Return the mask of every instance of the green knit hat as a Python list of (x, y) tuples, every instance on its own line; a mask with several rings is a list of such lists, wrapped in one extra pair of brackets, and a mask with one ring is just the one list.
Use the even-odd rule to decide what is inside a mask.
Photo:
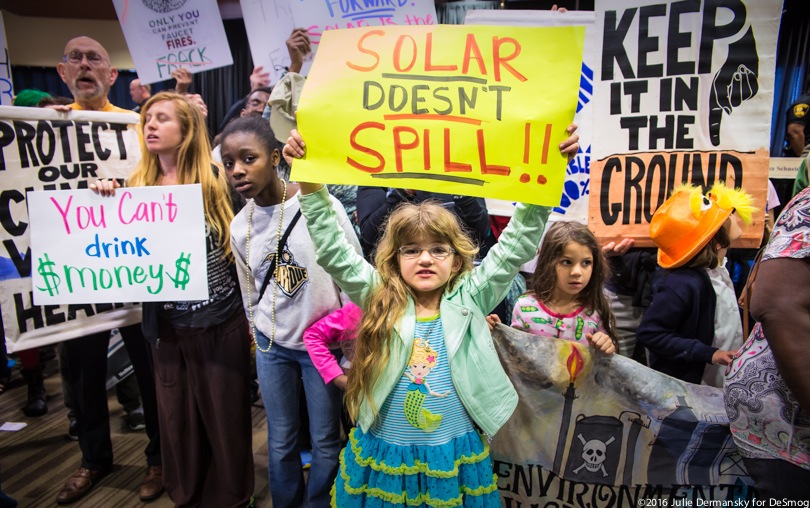
[(23, 89), (13, 98), (13, 106), (33, 107), (37, 107), (40, 101), (43, 99), (52, 97), (49, 93), (34, 89)]

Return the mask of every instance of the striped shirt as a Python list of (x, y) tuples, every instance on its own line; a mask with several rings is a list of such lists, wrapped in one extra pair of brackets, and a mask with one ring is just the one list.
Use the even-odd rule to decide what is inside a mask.
[(451, 379), (441, 319), (439, 315), (428, 318), (416, 318), (414, 350), (419, 349), (425, 339), (429, 345), (428, 362), (435, 361), (435, 365), (427, 371), (427, 363), (414, 353), (401, 378), (384, 403), (370, 433), (389, 443), (400, 445), (438, 445), (446, 443), (452, 439), (474, 430), (473, 422), (460, 400)]

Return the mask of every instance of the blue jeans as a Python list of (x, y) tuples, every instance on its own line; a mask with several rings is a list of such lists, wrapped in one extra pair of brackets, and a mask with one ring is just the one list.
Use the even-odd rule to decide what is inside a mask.
[[(257, 330), (256, 363), (259, 383), (267, 418), (270, 492), (273, 508), (297, 508), (301, 506), (312, 508), (328, 507), (330, 503), (330, 490), (338, 471), (338, 458), (341, 447), (340, 432), (341, 393), (332, 383), (325, 385), (306, 351), (293, 350), (274, 344), (267, 354), (257, 348), (267, 349), (269, 340)], [(299, 412), (299, 379), (303, 380), (303, 385), (309, 414), (312, 449), (312, 459), (304, 500), (304, 481), (298, 441), (300, 423)]]

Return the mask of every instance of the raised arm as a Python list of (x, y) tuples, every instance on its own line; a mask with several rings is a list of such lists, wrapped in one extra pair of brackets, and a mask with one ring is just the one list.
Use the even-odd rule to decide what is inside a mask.
[[(292, 167), (295, 159), (303, 157), (305, 153), (306, 146), (300, 134), (296, 129), (292, 129), (285, 145), (282, 150), (283, 157), (290, 167)], [(320, 183), (299, 182), (299, 186), (301, 193), (305, 195), (316, 192), (325, 186)]]
[(300, 73), (303, 66), (303, 58), (311, 52), (311, 43), (306, 28), (295, 28), (288, 39), (286, 40), (286, 44), (291, 61), (289, 72)]

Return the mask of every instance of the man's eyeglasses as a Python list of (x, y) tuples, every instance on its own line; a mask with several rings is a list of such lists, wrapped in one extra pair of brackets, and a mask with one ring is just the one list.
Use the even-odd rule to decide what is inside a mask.
[(89, 64), (94, 67), (98, 67), (107, 61), (102, 55), (91, 51), (86, 53), (78, 51), (73, 51), (63, 56), (63, 61), (76, 65), (80, 65), (85, 57)]
[(456, 251), (450, 247), (444, 246), (432, 246), (428, 248), (424, 248), (417, 246), (404, 246), (397, 249), (400, 255), (407, 259), (414, 259), (420, 257), (423, 251), (427, 251), (432, 258), (438, 260), (445, 260), (450, 254), (454, 254)]

